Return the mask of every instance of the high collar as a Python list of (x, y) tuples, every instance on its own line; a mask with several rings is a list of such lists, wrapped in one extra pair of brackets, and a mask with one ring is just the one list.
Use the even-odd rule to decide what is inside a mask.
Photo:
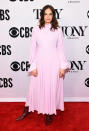
[(50, 28), (51, 27), (51, 23), (47, 23), (49, 24), (45, 24), (46, 29), (47, 28)]

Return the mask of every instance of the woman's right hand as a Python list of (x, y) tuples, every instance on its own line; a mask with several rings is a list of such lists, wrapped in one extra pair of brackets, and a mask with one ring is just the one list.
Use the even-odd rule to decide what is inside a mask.
[(33, 75), (34, 77), (38, 76), (38, 70), (36, 69), (32, 70), (34, 71), (28, 72), (28, 75)]

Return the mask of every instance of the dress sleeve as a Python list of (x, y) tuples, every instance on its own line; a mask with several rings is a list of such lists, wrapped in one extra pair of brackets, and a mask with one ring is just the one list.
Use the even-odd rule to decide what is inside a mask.
[(64, 40), (62, 31), (59, 27), (58, 30), (58, 34), (57, 47), (58, 56), (59, 60), (60, 66), (61, 69), (65, 69), (69, 70), (70, 69), (70, 65), (67, 60), (66, 58), (64, 44)]
[(35, 69), (36, 69), (36, 58), (37, 46), (36, 42), (37, 38), (36, 40), (37, 31), (36, 33), (36, 27), (33, 27), (32, 32), (31, 42), (30, 49), (29, 61), (30, 67), (28, 70), (28, 72), (30, 72)]

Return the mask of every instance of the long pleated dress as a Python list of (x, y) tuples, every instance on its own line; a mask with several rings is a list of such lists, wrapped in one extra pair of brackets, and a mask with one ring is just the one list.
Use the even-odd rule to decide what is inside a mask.
[(38, 111), (38, 115), (39, 113), (46, 114), (57, 114), (56, 109), (61, 109), (59, 110), (64, 111), (64, 105), (63, 86), (63, 78), (60, 78), (59, 75), (59, 70), (60, 68), (65, 69), (69, 68), (70, 70), (70, 66), (66, 58), (65, 53), (63, 38), (63, 34), (62, 33), (61, 28), (58, 27), (58, 29), (54, 31), (52, 31), (50, 30), (51, 26), (51, 24), (49, 23), (44, 25), (46, 26), (40, 29), (38, 25), (35, 26), (32, 31), (31, 45), (30, 50), (30, 55), (29, 62), (31, 66), (30, 67), (28, 71), (29, 72), (33, 71), (32, 70), (37, 68), (38, 72), (38, 76), (34, 77), (35, 76), (30, 75), (30, 79), (29, 90), (26, 97), (26, 101), (25, 106), (29, 106), (29, 113), (30, 111), (34, 112), (34, 110)]

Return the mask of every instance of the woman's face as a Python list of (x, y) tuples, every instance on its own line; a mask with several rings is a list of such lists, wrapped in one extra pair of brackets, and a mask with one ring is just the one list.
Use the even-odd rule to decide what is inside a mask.
[(45, 24), (50, 23), (52, 20), (53, 14), (50, 8), (49, 8), (45, 10), (44, 17)]

